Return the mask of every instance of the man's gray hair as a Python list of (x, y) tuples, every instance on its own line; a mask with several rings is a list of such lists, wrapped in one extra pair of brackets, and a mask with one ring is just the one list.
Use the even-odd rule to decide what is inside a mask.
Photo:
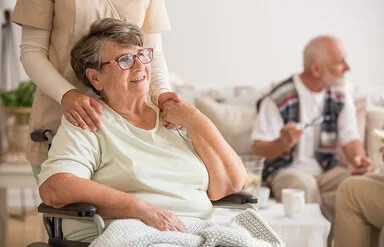
[(100, 92), (96, 90), (90, 82), (86, 75), (86, 69), (91, 68), (102, 71), (100, 52), (103, 42), (107, 40), (115, 42), (124, 47), (134, 47), (136, 46), (143, 47), (143, 36), (140, 28), (133, 24), (110, 18), (95, 21), (90, 28), (90, 31), (80, 38), (80, 40), (73, 46), (71, 53), (71, 65), (78, 79), (82, 80), (86, 86), (92, 88), (98, 95)]
[(304, 69), (306, 70), (310, 69), (310, 66), (314, 63), (323, 63), (324, 59), (329, 55), (326, 46), (326, 44), (330, 42), (335, 43), (339, 43), (340, 41), (335, 37), (328, 35), (324, 35), (313, 38), (306, 46), (305, 46), (303, 54), (303, 59)]

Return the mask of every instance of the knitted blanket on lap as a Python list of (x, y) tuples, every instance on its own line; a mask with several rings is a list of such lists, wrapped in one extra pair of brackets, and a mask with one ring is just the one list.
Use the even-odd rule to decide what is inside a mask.
[(160, 231), (146, 225), (140, 221), (129, 219), (119, 220), (113, 221), (103, 233), (91, 243), (90, 247), (114, 247), (119, 246), (123, 247), (144, 246), (173, 247), (177, 246), (200, 247), (226, 246), (251, 247), (282, 247), (283, 245), (281, 240), (261, 218), (253, 209), (248, 209), (243, 211), (233, 218), (229, 226), (221, 226), (208, 221), (204, 221), (187, 225), (188, 233), (184, 233), (172, 231)]

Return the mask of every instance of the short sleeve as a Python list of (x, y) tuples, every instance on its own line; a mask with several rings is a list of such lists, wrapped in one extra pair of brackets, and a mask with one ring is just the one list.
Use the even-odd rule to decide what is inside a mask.
[(195, 152), (195, 149), (192, 141), (189, 136), (188, 131), (184, 128), (181, 129), (171, 130), (180, 137), (187, 146), (192, 152)]
[(344, 106), (341, 112), (340, 113), (338, 121), (338, 127), (339, 141), (341, 145), (345, 145), (350, 142), (356, 140), (360, 140), (360, 138), (357, 121), (356, 110), (353, 100), (352, 96), (346, 93), (345, 96), (345, 101)]
[(48, 159), (42, 164), (40, 173), (38, 177), (39, 186), (51, 176), (60, 173), (69, 173), (82, 178), (90, 179), (98, 168), (100, 164), (100, 151), (96, 134), (95, 134), (88, 129), (84, 130), (71, 124), (63, 117), (62, 122), (54, 138), (48, 154)]
[(201, 163), (204, 163), (196, 151), (196, 150), (192, 141), (189, 136), (189, 132), (184, 128), (180, 129), (173, 130), (173, 132), (179, 136), (183, 141), (192, 153), (194, 153), (196, 157), (200, 160)]
[(167, 31), (171, 30), (170, 29), (170, 25), (165, 5), (164, 0), (150, 0), (149, 6), (148, 7), (146, 11), (144, 22), (142, 28), (143, 32), (148, 33), (157, 33)]
[(255, 121), (251, 137), (252, 141), (272, 141), (276, 139), (280, 136), (280, 130), (284, 127), (284, 123), (279, 111), (276, 105), (272, 99), (267, 96), (261, 103), (260, 109)]
[(15, 23), (19, 25), (26, 25), (34, 27), (39, 28), (50, 30), (52, 29), (53, 15), (54, 5), (53, 0), (18, 0), (15, 7), (11, 20)]

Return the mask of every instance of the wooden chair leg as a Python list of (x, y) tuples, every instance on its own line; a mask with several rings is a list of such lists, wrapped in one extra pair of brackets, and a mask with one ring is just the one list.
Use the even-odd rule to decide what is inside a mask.
[(331, 224), (331, 228), (329, 234), (328, 233), (327, 243), (327, 247), (332, 247), (333, 245), (333, 232), (334, 224)]
[(7, 189), (5, 188), (0, 188), (0, 246), (6, 246), (7, 225), (8, 223), (8, 208)]

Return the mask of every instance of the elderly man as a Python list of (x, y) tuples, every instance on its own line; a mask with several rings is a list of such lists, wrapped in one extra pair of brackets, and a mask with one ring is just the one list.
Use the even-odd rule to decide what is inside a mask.
[[(311, 40), (304, 49), (304, 71), (287, 79), (276, 86), (263, 98), (257, 104), (259, 112), (252, 134), (254, 154), (267, 157), (263, 175), (263, 179), (271, 188), (276, 199), (281, 201), (281, 191), (285, 188), (291, 188), (304, 189), (306, 196), (306, 202), (323, 203), (322, 208), (326, 216), (332, 221), (334, 212), (335, 191), (340, 182), (350, 174), (362, 174), (370, 169), (370, 161), (367, 157), (359, 137), (353, 101), (350, 96), (340, 88), (344, 83), (344, 76), (350, 69), (346, 61), (344, 48), (338, 39), (330, 36), (320, 36)], [(336, 148), (340, 144), (353, 167), (350, 171), (338, 165), (338, 160), (335, 154)]]
[[(373, 247), (378, 246), (378, 236), (380, 231), (384, 226), (384, 199), (383, 195), (384, 191), (384, 174), (370, 174), (370, 175), (358, 177), (352, 177), (347, 179), (341, 183), (337, 192), (336, 211), (335, 228), (334, 232), (335, 236), (335, 247)], [(382, 152), (384, 161), (384, 145), (380, 151)], [(384, 246), (384, 242), (382, 242), (380, 246)]]

